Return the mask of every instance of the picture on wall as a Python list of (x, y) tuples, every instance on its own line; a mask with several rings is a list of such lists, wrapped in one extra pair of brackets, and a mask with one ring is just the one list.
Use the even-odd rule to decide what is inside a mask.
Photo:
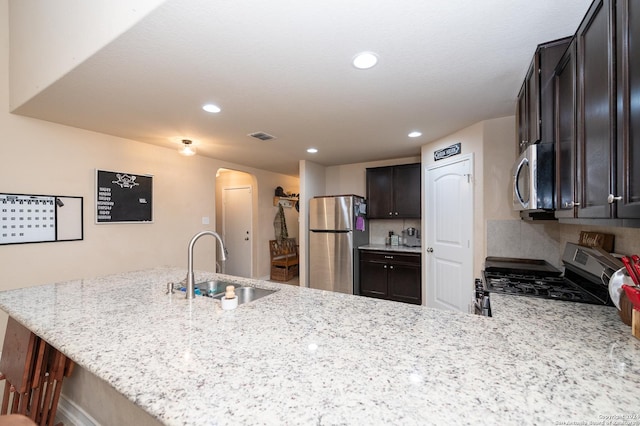
[(153, 176), (149, 175), (100, 170), (96, 170), (96, 207), (95, 211), (97, 224), (116, 223), (153, 223)]

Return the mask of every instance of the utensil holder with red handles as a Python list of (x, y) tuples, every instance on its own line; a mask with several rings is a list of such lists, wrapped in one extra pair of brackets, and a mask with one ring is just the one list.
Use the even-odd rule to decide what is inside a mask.
[(624, 284), (622, 287), (633, 306), (631, 328), (632, 326), (632, 335), (640, 340), (640, 288), (635, 286), (631, 286)]

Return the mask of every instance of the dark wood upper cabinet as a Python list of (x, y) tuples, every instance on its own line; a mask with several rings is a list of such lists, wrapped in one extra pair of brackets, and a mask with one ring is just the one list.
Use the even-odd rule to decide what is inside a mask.
[(579, 182), (577, 216), (588, 218), (609, 218), (613, 216), (612, 202), (607, 198), (614, 193), (615, 171), (615, 129), (616, 108), (615, 99), (615, 54), (613, 42), (614, 38), (615, 23), (611, 0), (597, 0), (591, 6), (576, 33), (578, 85), (578, 149), (577, 178)]
[(577, 193), (576, 164), (577, 145), (576, 128), (577, 121), (576, 114), (577, 110), (576, 105), (576, 46), (574, 40), (569, 46), (558, 63), (554, 78), (555, 100), (555, 128), (556, 158), (556, 203), (555, 218), (564, 217), (573, 218), (577, 207), (576, 200)]
[(527, 85), (525, 81), (520, 89), (517, 100), (516, 115), (517, 137), (517, 153), (522, 153), (528, 144), (529, 134), (528, 126), (527, 103)]
[(421, 170), (420, 163), (384, 167), (367, 168), (366, 177), (368, 208), (367, 216), (371, 219), (398, 218), (421, 218)]
[(640, 3), (632, 0), (594, 0), (579, 27), (571, 46), (561, 59), (555, 71), (554, 84), (555, 101), (556, 173), (557, 205), (555, 216), (560, 219), (580, 218), (580, 223), (640, 227), (640, 175), (640, 53)]
[(530, 64), (522, 87), (518, 95), (516, 111), (517, 131), (518, 138), (517, 145), (520, 153), (530, 145), (539, 142), (553, 142), (554, 138), (554, 97), (553, 84), (554, 70), (558, 61), (571, 41), (571, 36), (539, 45), (536, 50)]
[(617, 209), (616, 216), (620, 218), (640, 218), (640, 2), (633, 0), (617, 0), (616, 5), (616, 53), (617, 75), (617, 180), (617, 196), (622, 197), (615, 205)]
[(527, 72), (525, 80), (525, 86), (527, 101), (526, 100), (527, 110), (527, 145), (539, 141), (540, 137), (540, 98), (539, 94), (540, 60), (539, 61), (540, 55), (536, 52)]

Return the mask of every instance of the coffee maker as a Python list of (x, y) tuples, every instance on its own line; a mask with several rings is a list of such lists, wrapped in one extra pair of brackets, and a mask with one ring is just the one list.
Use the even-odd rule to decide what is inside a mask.
[(410, 227), (402, 231), (402, 237), (403, 245), (409, 247), (420, 247), (421, 245), (420, 233), (419, 230), (413, 227)]

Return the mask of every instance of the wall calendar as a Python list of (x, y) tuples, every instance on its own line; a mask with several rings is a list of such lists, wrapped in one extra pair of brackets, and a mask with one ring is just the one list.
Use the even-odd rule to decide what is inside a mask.
[(0, 193), (0, 245), (24, 243), (47, 242), (79, 240), (83, 239), (82, 214), (82, 197), (68, 197), (41, 195), (15, 194)]

